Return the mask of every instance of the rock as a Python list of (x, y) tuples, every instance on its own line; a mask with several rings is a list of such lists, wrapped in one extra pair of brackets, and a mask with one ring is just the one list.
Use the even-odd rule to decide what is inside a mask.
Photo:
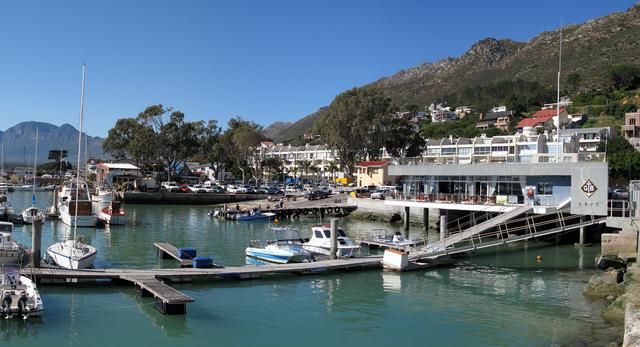
[(402, 218), (400, 214), (399, 213), (395, 213), (391, 216), (390, 221), (391, 223), (402, 220)]
[(627, 304), (625, 310), (625, 322), (624, 324), (625, 328), (623, 344), (623, 347), (640, 346), (640, 308), (636, 307), (636, 305), (631, 304)]
[(628, 264), (632, 262), (636, 262), (637, 258), (637, 252), (633, 252), (631, 253), (622, 253), (618, 254), (618, 258), (622, 259), (626, 264)]
[(612, 295), (610, 295), (605, 298), (609, 301), (615, 300), (614, 299), (616, 298)]
[(616, 297), (624, 293), (625, 288), (623, 284), (619, 282), (621, 274), (620, 270), (615, 270), (615, 269), (598, 273), (592, 276), (591, 277), (583, 292), (583, 295), (594, 298), (606, 298), (610, 296)]
[(597, 268), (603, 270), (609, 269), (610, 268), (617, 269), (621, 269), (626, 267), (626, 265), (625, 261), (616, 256), (606, 255), (607, 256), (604, 255), (599, 257), (597, 261)]

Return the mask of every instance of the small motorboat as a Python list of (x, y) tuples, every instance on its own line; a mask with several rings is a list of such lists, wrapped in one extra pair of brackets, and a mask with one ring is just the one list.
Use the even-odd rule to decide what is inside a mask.
[[(304, 248), (313, 254), (326, 255), (330, 255), (331, 243), (331, 233), (329, 224), (322, 224), (324, 225), (312, 226), (312, 232), (311, 239), (307, 242), (303, 244)], [(351, 239), (347, 237), (343, 229), (341, 228), (337, 228), (337, 254), (339, 258), (345, 258), (354, 257), (361, 248), (359, 245), (355, 245)]]
[(21, 216), (22, 214), (22, 219), (23, 223), (28, 224), (32, 224), (35, 218), (45, 220), (43, 212), (39, 212), (37, 207), (33, 206), (30, 207), (22, 211)]
[(7, 222), (0, 222), (0, 265), (11, 264), (17, 264), (27, 259), (28, 258), (27, 251), (18, 243), (14, 240), (12, 236), (13, 232), (13, 223)]
[(281, 264), (290, 263), (300, 263), (313, 261), (313, 257), (303, 246), (303, 239), (278, 239), (276, 240), (270, 240), (266, 242), (266, 245), (261, 246), (258, 241), (252, 241), (245, 251), (246, 256), (268, 262)]
[(397, 231), (393, 234), (389, 235), (385, 233), (376, 235), (370, 240), (379, 243), (384, 246), (397, 247), (413, 247), (425, 244), (423, 240), (415, 239), (405, 239), (401, 232)]
[(272, 212), (262, 212), (258, 210), (253, 210), (247, 213), (237, 213), (235, 216), (235, 220), (238, 221), (246, 221), (259, 220), (275, 218), (276, 214)]
[(0, 298), (1, 302), (0, 309), (0, 313), (6, 319), (12, 319), (14, 315), (25, 320), (31, 317), (38, 317), (42, 315), (43, 307), (43, 302), (34, 282), (29, 278), (20, 274), (20, 267), (17, 265), (3, 265), (2, 283), (0, 285)]

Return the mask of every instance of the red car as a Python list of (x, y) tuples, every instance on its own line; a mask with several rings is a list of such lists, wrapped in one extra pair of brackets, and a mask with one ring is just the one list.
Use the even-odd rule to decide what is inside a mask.
[(179, 188), (180, 190), (180, 192), (189, 192), (191, 191), (188, 185), (189, 184), (181, 184)]

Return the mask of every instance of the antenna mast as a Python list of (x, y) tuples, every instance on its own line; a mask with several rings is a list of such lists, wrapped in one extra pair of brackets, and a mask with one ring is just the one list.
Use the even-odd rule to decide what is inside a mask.
[(78, 142), (77, 163), (76, 185), (75, 198), (75, 207), (74, 224), (73, 239), (75, 243), (77, 228), (78, 210), (79, 192), (80, 188), (79, 184), (80, 176), (80, 166), (82, 137), (83, 123), (84, 99), (85, 78), (85, 74), (86, 64), (83, 64), (82, 69), (82, 78), (80, 108), (80, 121)]

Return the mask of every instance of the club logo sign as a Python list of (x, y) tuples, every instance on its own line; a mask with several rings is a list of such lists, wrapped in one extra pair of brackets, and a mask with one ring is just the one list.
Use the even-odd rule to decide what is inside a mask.
[(589, 178), (581, 187), (581, 190), (590, 198), (598, 189)]

